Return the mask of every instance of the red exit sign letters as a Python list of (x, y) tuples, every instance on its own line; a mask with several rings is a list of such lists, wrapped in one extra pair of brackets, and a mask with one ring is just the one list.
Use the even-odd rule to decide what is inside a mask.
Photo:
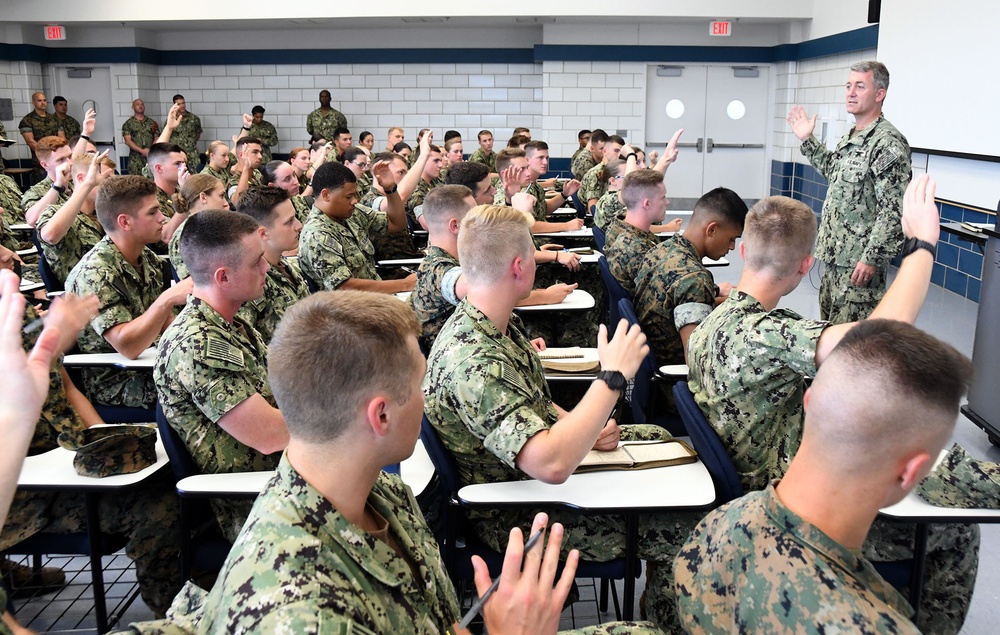
[(710, 36), (723, 36), (727, 37), (731, 35), (731, 23), (727, 21), (714, 21), (710, 23)]
[(45, 40), (65, 40), (66, 36), (65, 27), (58, 25), (48, 25), (44, 27), (45, 31)]

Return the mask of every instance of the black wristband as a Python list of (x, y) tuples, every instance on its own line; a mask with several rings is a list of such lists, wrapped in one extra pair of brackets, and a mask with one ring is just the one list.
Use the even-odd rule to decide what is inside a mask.
[(92, 142), (92, 138), (86, 135), (80, 135), (80, 139), (87, 140), (85, 141)]
[(384, 192), (386, 194), (393, 194), (397, 192), (398, 190), (398, 184), (391, 189), (385, 189)]
[(57, 191), (60, 195), (64, 194), (66, 190), (66, 186), (60, 186), (55, 184), (51, 184), (51, 189)]
[(250, 132), (250, 128), (243, 125), (242, 130)]
[(634, 152), (633, 152), (626, 155), (625, 160), (627, 161), (629, 158), (634, 157), (636, 158), (636, 161), (638, 161), (638, 154)]

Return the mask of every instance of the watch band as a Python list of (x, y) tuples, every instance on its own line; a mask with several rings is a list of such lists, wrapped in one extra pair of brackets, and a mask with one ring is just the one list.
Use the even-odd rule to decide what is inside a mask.
[(595, 380), (603, 381), (610, 389), (620, 392), (624, 391), (628, 383), (626, 378), (620, 371), (612, 370), (601, 370), (596, 375)]
[(925, 249), (931, 253), (932, 257), (936, 257), (936, 246), (928, 242), (916, 238), (916, 237), (912, 237), (904, 242), (900, 254), (901, 259), (905, 258), (920, 249)]

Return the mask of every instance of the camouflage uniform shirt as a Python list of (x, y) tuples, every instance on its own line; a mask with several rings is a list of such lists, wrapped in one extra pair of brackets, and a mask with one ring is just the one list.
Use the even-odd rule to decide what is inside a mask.
[(684, 351), (678, 331), (685, 326), (699, 323), (713, 310), (715, 297), (715, 285), (713, 275), (703, 266), (701, 258), (690, 241), (680, 235), (676, 235), (646, 252), (635, 278), (635, 309), (642, 328), (649, 338), (649, 344), (659, 364), (685, 364)]
[(242, 306), (238, 314), (244, 321), (256, 329), (265, 343), (269, 343), (278, 323), (289, 307), (309, 295), (309, 290), (297, 263), (297, 259), (290, 259), (282, 257), (278, 263), (271, 266), (266, 275), (264, 294), (259, 298), (246, 303)]
[(860, 552), (847, 549), (787, 508), (778, 497), (773, 482), (766, 490), (751, 493), (712, 512), (695, 530), (675, 561), (676, 596), (683, 625), (688, 633), (796, 633), (815, 634), (841, 632), (880, 634), (920, 633), (908, 618), (913, 613), (905, 598), (880, 576)]
[(331, 109), (325, 113), (319, 108), (310, 113), (307, 117), (306, 124), (307, 133), (310, 135), (320, 135), (328, 141), (333, 143), (334, 137), (333, 132), (339, 127), (347, 128), (347, 121), (345, 116), (339, 111), (335, 109)]
[(334, 290), (349, 278), (380, 280), (375, 268), (374, 251), (371, 236), (386, 233), (388, 226), (387, 214), (357, 205), (353, 214), (347, 219), (333, 220), (317, 208), (313, 208), (300, 234), (299, 263), (303, 273), (309, 277), (322, 289)]
[[(59, 123), (55, 115), (47, 114), (44, 116), (40, 116), (33, 110), (20, 120), (18, 127), (19, 133), (32, 133), (34, 141), (37, 142), (43, 138), (49, 136), (57, 136), (60, 128)], [(43, 172), (36, 154), (33, 150), (31, 153), (33, 169), (36, 174), (41, 174)]]
[(807, 320), (787, 309), (776, 309), (769, 312), (753, 297), (741, 291), (736, 291), (692, 332), (688, 344), (689, 384), (696, 401), (726, 448), (735, 465), (746, 490), (761, 490), (773, 479), (783, 476), (800, 443), (804, 418), (803, 401), (807, 378), (816, 375), (815, 352), (820, 333), (830, 324), (821, 321)]
[(228, 197), (228, 189), (231, 184), (232, 176), (228, 169), (216, 170), (209, 165), (206, 165), (201, 171), (201, 173), (213, 176), (223, 183)]
[(89, 251), (103, 238), (104, 232), (97, 219), (83, 212), (79, 212), (63, 238), (56, 243), (48, 243), (42, 235), (42, 231), (61, 206), (51, 205), (44, 210), (38, 220), (36, 227), (37, 236), (44, 256), (50, 267), (60, 281), (65, 282), (71, 270), (82, 258)]
[(648, 252), (654, 249), (660, 244), (656, 235), (650, 231), (640, 229), (624, 221), (615, 223), (616, 230), (613, 236), (609, 231), (604, 252), (611, 272), (627, 292), (634, 297), (636, 292), (636, 282), (643, 260)]
[(197, 173), (197, 167), (200, 161), (197, 143), (203, 131), (201, 122), (199, 117), (189, 111), (182, 117), (178, 126), (171, 135), (170, 141), (180, 146), (186, 154), (188, 170), (191, 174)]
[[(159, 261), (150, 248), (144, 248), (140, 255), (140, 265), (138, 270), (128, 263), (110, 237), (105, 236), (80, 261), (71, 271), (66, 282), (66, 291), (77, 295), (96, 294), (100, 304), (98, 315), (85, 327), (78, 337), (79, 349), (84, 353), (113, 353), (116, 349), (102, 336), (109, 328), (132, 321), (145, 313), (166, 287)], [(85, 369), (84, 376), (86, 391), (91, 400), (104, 404), (151, 408), (157, 398), (150, 373), (108, 368)]]
[(594, 224), (596, 225), (607, 233), (611, 225), (617, 220), (623, 218), (627, 211), (626, 207), (621, 201), (619, 197), (620, 191), (606, 191), (599, 199), (593, 216)]
[(497, 152), (492, 152), (487, 156), (481, 147), (479, 148), (471, 154), (468, 161), (482, 164), (488, 167), (491, 173), (495, 173), (497, 169), (495, 168)]
[[(54, 183), (48, 176), (41, 181), (28, 189), (21, 198), (21, 203), (22, 218), (32, 206), (44, 197)], [(73, 190), (71, 181), (66, 185), (66, 191), (58, 195), (57, 202), (53, 205), (60, 206), (68, 202)]]
[[(129, 137), (133, 143), (141, 148), (148, 149), (159, 135), (159, 127), (156, 121), (150, 117), (146, 117), (141, 121), (132, 116), (123, 124), (121, 132), (123, 137)], [(128, 173), (134, 175), (141, 175), (143, 167), (147, 164), (147, 158), (140, 153), (130, 149), (128, 161)]]
[(260, 124), (252, 123), (246, 136), (254, 137), (261, 140), (262, 165), (272, 160), (271, 148), (278, 145), (279, 141), (277, 132), (273, 124), (263, 119)]
[(9, 224), (22, 224), (26, 222), (25, 217), (25, 211), (21, 204), (22, 194), (16, 182), (13, 178), (5, 174), (0, 174), (0, 208), (4, 209), (3, 216)]
[(71, 116), (67, 115), (66, 117), (61, 119), (56, 114), (55, 118), (59, 126), (59, 130), (63, 132), (68, 142), (73, 137), (81, 134), (82, 130), (80, 122)]
[(571, 172), (574, 179), (582, 180), (588, 171), (595, 166), (598, 162), (594, 160), (592, 153), (586, 149), (574, 156), (571, 162)]
[(455, 285), (461, 274), (461, 268), (457, 259), (445, 250), (435, 246), (429, 246), (417, 272), (415, 287), (410, 296), (411, 303), (422, 326), (421, 343), (425, 350), (430, 350), (434, 340), (444, 324), (454, 311), (459, 301), (455, 294)]
[(581, 186), (579, 191), (580, 199), (586, 203), (588, 201), (592, 199), (600, 199), (607, 191), (607, 180), (604, 176), (605, 166), (602, 162), (595, 165), (595, 166), (588, 170), (581, 181)]
[(168, 254), (171, 265), (179, 280), (182, 280), (190, 275), (189, 271), (183, 261), (180, 251), (180, 242), (182, 233), (186, 223), (186, 218), (175, 230), (168, 244)]
[(535, 201), (533, 211), (533, 216), (536, 221), (546, 221), (548, 215), (545, 192), (542, 186), (534, 179), (525, 190), (526, 193), (535, 197)]

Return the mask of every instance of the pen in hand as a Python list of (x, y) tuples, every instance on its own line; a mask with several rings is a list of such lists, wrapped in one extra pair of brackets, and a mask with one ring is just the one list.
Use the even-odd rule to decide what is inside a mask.
[[(475, 602), (459, 623), (459, 628), (467, 628), (471, 622), (480, 612), (485, 604), (493, 593), (497, 590), (501, 579), (499, 575), (493, 582), (487, 591), (479, 598)], [(539, 530), (534, 533), (525, 545), (524, 553), (529, 552), (540, 539), (545, 528)]]

